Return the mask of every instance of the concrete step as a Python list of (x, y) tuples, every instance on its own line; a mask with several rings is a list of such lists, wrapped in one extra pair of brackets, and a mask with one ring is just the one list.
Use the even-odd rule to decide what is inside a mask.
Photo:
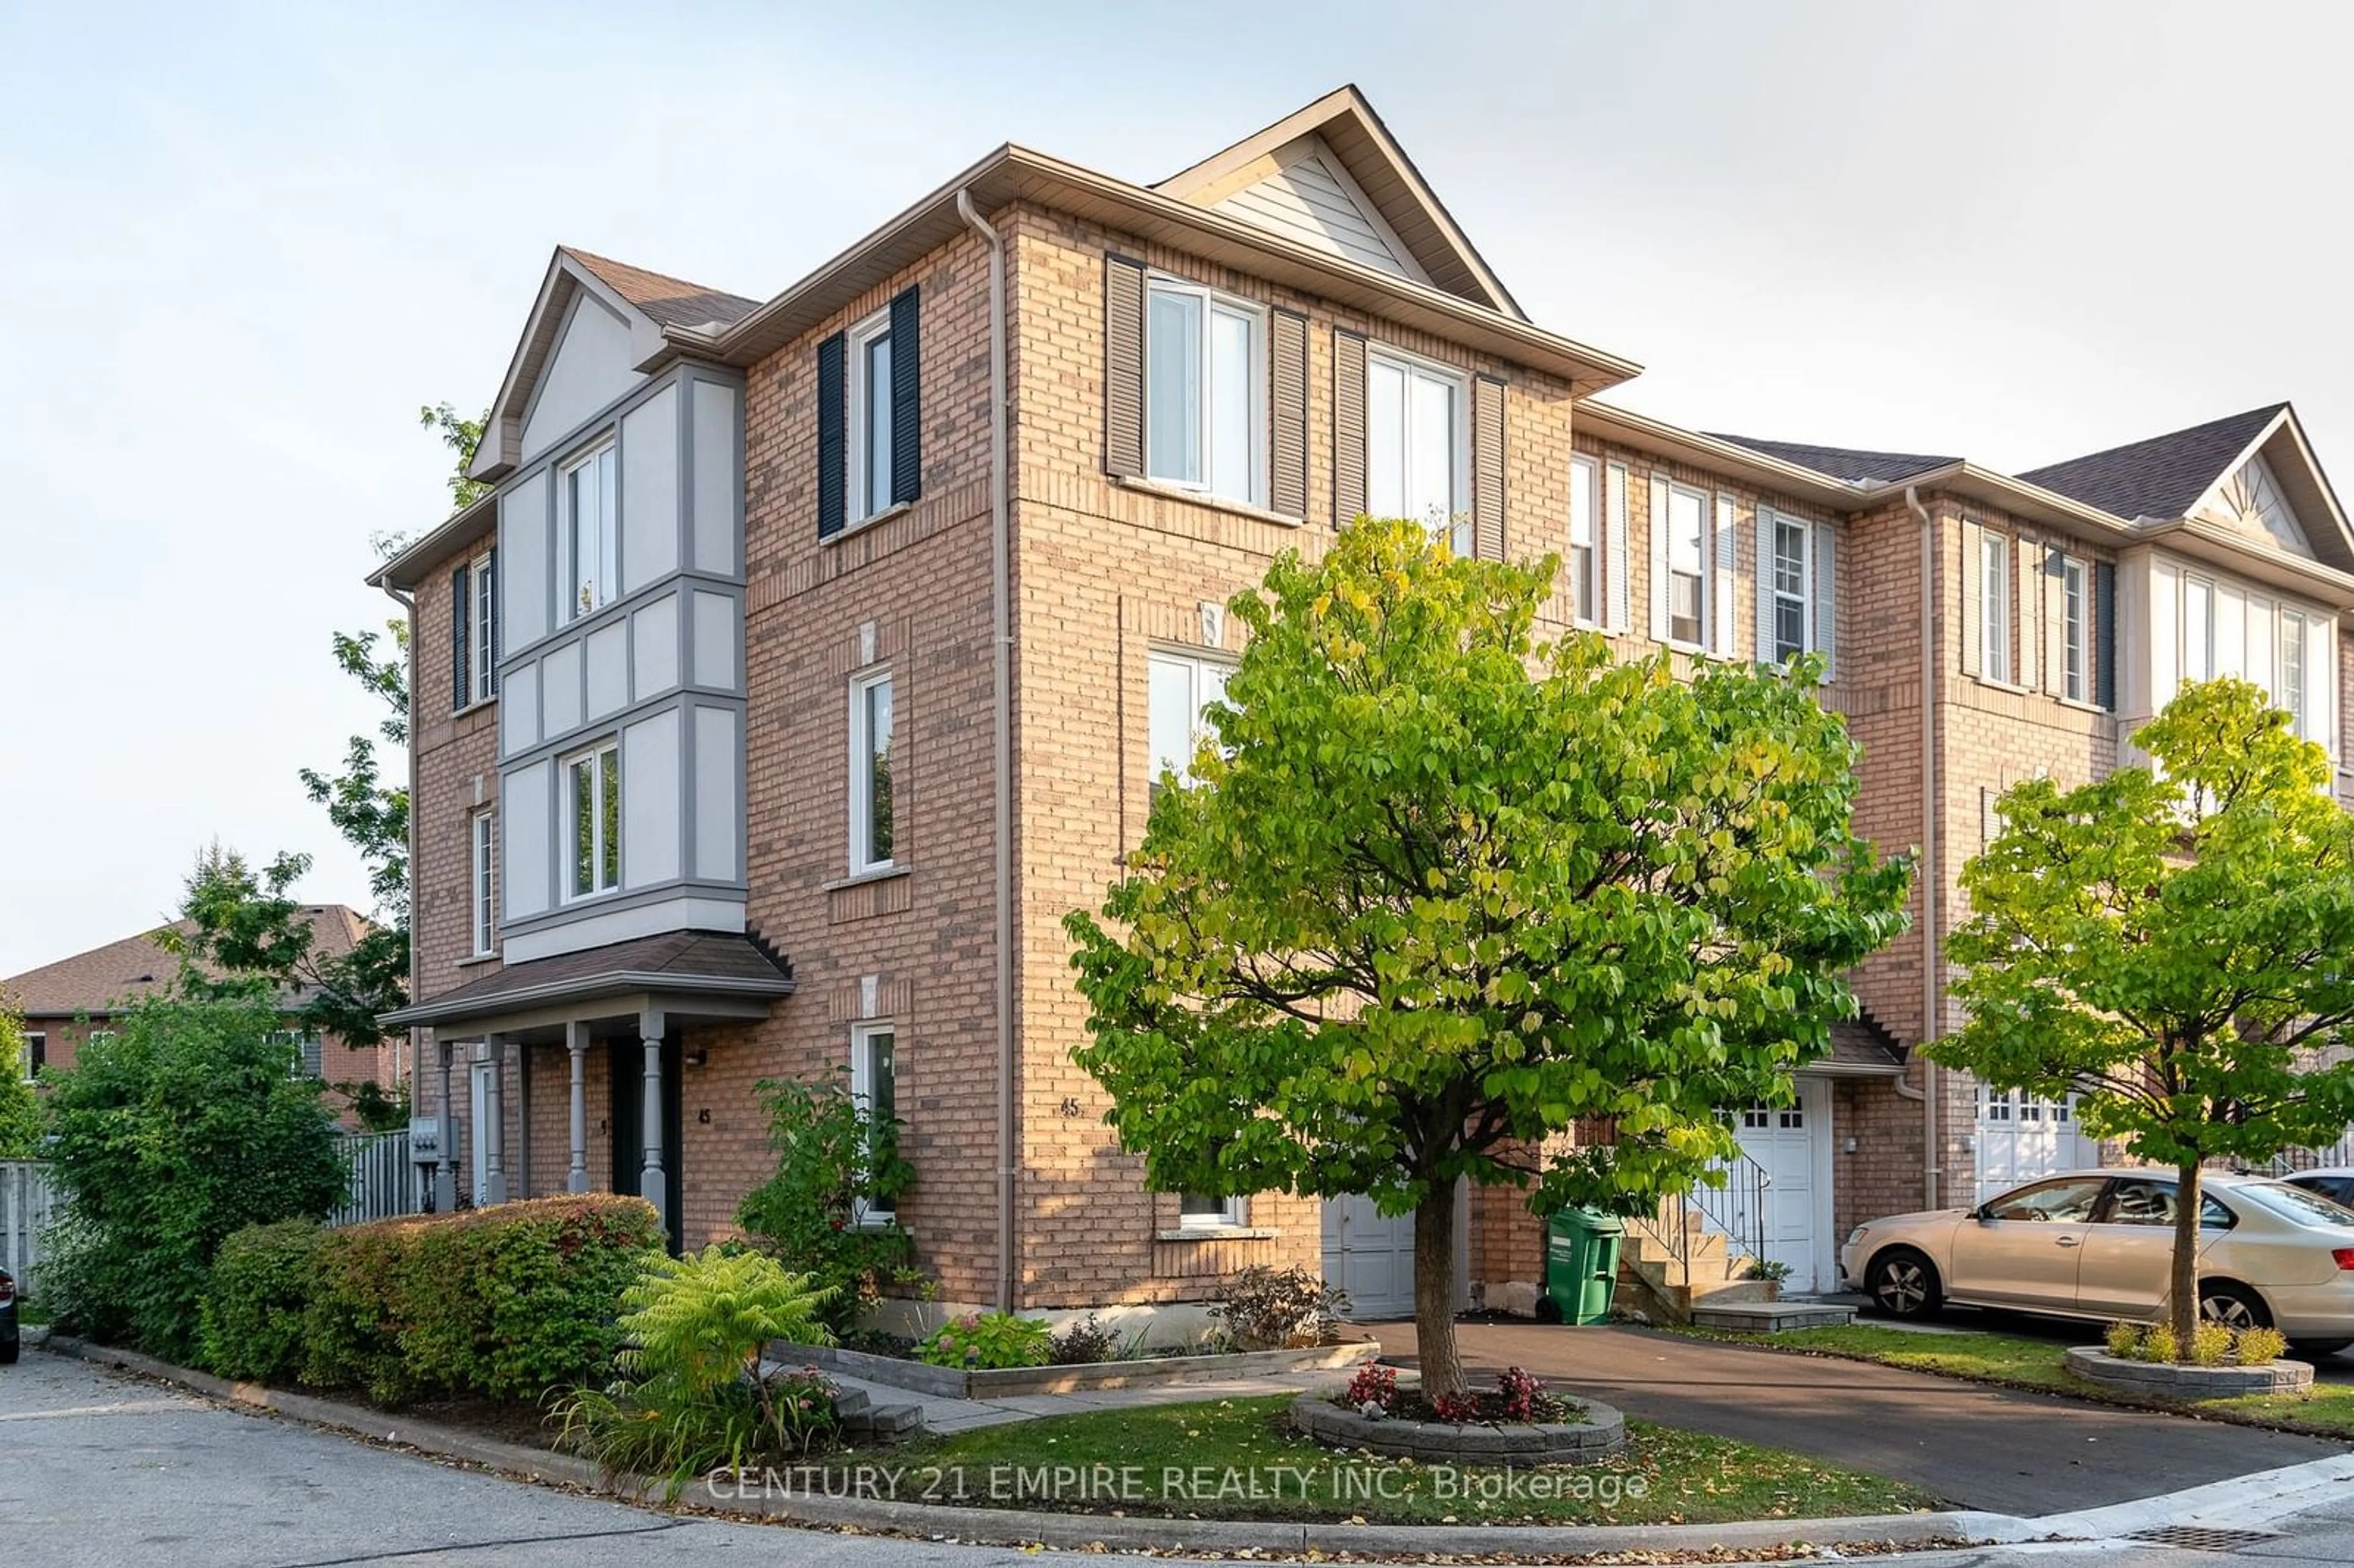
[(1805, 1301), (1726, 1301), (1713, 1297), (1695, 1305), (1690, 1320), (1696, 1326), (1746, 1332), (1775, 1333), (1807, 1328), (1847, 1325), (1855, 1321), (1855, 1310), (1850, 1307), (1830, 1302)]

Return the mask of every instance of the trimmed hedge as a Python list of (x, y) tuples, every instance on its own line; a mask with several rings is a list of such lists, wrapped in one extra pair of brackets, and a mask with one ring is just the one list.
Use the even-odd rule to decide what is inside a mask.
[[(552, 1388), (606, 1378), (618, 1343), (621, 1294), (663, 1240), (653, 1208), (642, 1198), (590, 1192), (526, 1201), (442, 1216), (405, 1217), (319, 1233), (304, 1255), (292, 1236), (240, 1233), (223, 1252), (230, 1266), (216, 1271), (207, 1303), (207, 1322), (218, 1325), (219, 1343), (207, 1339), (207, 1357), (222, 1375), (296, 1379), (314, 1387), (359, 1388), (381, 1404), (446, 1395), (536, 1400)], [(290, 1362), (278, 1336), (290, 1318), (299, 1324), (300, 1355)]]
[(317, 1266), (316, 1255), (327, 1233), (313, 1221), (287, 1221), (243, 1228), (226, 1238), (217, 1251), (200, 1305), (199, 1343), (204, 1364), (220, 1376), (269, 1383), (286, 1383), (299, 1377), (303, 1359), (306, 1319)]

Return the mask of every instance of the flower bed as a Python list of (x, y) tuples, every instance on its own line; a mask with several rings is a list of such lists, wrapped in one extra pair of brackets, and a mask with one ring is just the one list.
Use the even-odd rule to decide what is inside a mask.
[(1335, 1403), (1329, 1394), (1304, 1394), (1291, 1408), (1295, 1428), (1324, 1446), (1418, 1460), (1514, 1467), (1596, 1462), (1617, 1453), (1626, 1443), (1624, 1418), (1617, 1409), (1592, 1400), (1579, 1402), (1575, 1420), (1522, 1423), (1455, 1423), (1368, 1415)]
[(1160, 1385), (1310, 1371), (1344, 1369), (1374, 1360), (1381, 1352), (1377, 1341), (1366, 1340), (1328, 1346), (1216, 1354), (1162, 1356), (1079, 1364), (969, 1370), (849, 1350), (779, 1342), (769, 1347), (769, 1358), (795, 1365), (809, 1364), (835, 1373), (930, 1395), (982, 1400), (1017, 1395)]
[(2303, 1392), (2313, 1386), (2315, 1372), (2311, 1363), (2279, 1359), (2263, 1363), (2203, 1365), (2147, 1361), (2112, 1355), (2103, 1347), (2075, 1347), (2066, 1351), (2065, 1365), (2072, 1373), (2105, 1386), (2172, 1399), (2194, 1399)]

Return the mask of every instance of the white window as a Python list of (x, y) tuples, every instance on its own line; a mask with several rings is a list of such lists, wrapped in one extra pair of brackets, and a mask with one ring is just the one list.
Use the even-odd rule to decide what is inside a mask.
[(561, 470), (559, 481), (558, 579), (566, 590), (559, 607), (559, 620), (569, 620), (610, 602), (618, 595), (620, 554), (617, 449), (610, 441)]
[(2277, 689), (2274, 703), (2290, 715), (2294, 732), (2303, 738), (2314, 738), (2308, 734), (2306, 712), (2305, 644), (2306, 623), (2303, 613), (2284, 609), (2280, 612)]
[(493, 696), (495, 586), (493, 553), (486, 550), (472, 561), (469, 571), (470, 596), (468, 632), (470, 700), (479, 704)]
[(1247, 1199), (1243, 1197), (1220, 1197), (1204, 1194), (1185, 1194), (1181, 1197), (1180, 1224), (1182, 1229), (1220, 1229), (1247, 1225)]
[(850, 521), (857, 523), (893, 505), (893, 416), (895, 395), (889, 312), (887, 308), (864, 320), (849, 334), (847, 353), (849, 429)]
[(1219, 661), (1172, 652), (1155, 651), (1150, 654), (1148, 701), (1148, 726), (1150, 748), (1150, 790), (1156, 795), (1165, 776), (1173, 774), (1180, 783), (1191, 782), (1193, 767), (1200, 744), (1212, 734), (1204, 715), (1209, 704), (1223, 701), (1231, 667)]
[[(896, 1120), (895, 1025), (888, 1022), (864, 1022), (852, 1026), (851, 1091), (878, 1132)], [(860, 1224), (888, 1224), (896, 1222), (895, 1202), (872, 1195), (854, 1201), (854, 1220)]]
[(618, 745), (610, 739), (599, 746), (565, 759), (567, 827), (572, 850), (566, 885), (567, 897), (579, 898), (611, 891), (620, 885), (620, 787)]
[(1981, 671), (1987, 680), (2008, 683), (2011, 677), (2011, 641), (2010, 618), (2012, 553), (2009, 537), (1987, 530), (1979, 533), (1979, 622)]
[(1368, 511), (1376, 517), (1412, 517), (1448, 540), (1458, 556), (1471, 553), (1464, 481), (1469, 467), (1465, 387), (1459, 376), (1385, 350), (1368, 355), (1366, 400)]
[(1149, 288), (1147, 331), (1147, 472), (1150, 477), (1255, 506), (1267, 503), (1262, 431), (1266, 429), (1264, 313), (1246, 302), (1175, 281), (1154, 279)]
[(894, 863), (895, 834), (893, 759), (894, 725), (894, 689), (891, 673), (885, 671), (854, 680), (850, 698), (850, 869), (854, 874), (890, 868)]
[(2062, 693), (2069, 700), (2082, 702), (2089, 700), (2089, 648), (2088, 638), (2089, 579), (2086, 563), (2071, 557), (2062, 558)]
[(2183, 578), (2182, 680), (2186, 682), (2211, 680), (2215, 674), (2214, 586), (2210, 580), (2187, 576)]
[(1706, 569), (1710, 498), (1705, 493), (1671, 484), (1668, 498), (1667, 531), (1669, 636), (1671, 642), (1692, 647), (1702, 646), (1710, 621), (1708, 574)]
[(1773, 531), (1772, 589), (1774, 623), (1774, 659), (1778, 663), (1807, 652), (1809, 604), (1811, 526), (1802, 521), (1776, 516)]
[(1571, 462), (1571, 491), (1568, 567), (1572, 613), (1577, 623), (1596, 625), (1601, 620), (1598, 535), (1600, 499), (1598, 465), (1590, 458), (1574, 457)]
[(492, 953), (495, 929), (495, 812), (487, 810), (476, 812), (471, 820), (472, 931), (473, 955), (482, 956)]

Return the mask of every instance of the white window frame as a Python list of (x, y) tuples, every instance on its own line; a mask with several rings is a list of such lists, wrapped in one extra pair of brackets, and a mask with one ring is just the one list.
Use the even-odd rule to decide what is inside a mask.
[(2062, 665), (2061, 686), (2064, 699), (2078, 703), (2089, 702), (2091, 690), (2090, 638), (2092, 577), (2089, 564), (2081, 558), (2062, 555)]
[[(621, 553), (618, 443), (610, 434), (557, 469), (558, 583), (563, 587), (557, 603), (557, 623), (567, 624), (594, 613), (619, 599)], [(613, 466), (610, 491), (600, 486), (600, 514), (598, 520), (596, 574), (584, 579), (578, 560), (574, 496), (574, 476), (610, 459)], [(592, 587), (588, 603), (582, 603), (583, 586)]]
[(488, 701), (493, 694), (493, 625), (494, 614), (493, 552), (486, 548), (468, 562), (468, 603), (462, 609), (467, 620), (469, 667), (467, 678), (469, 705)]
[(871, 737), (868, 732), (869, 694), (878, 687), (889, 689), (891, 708), (891, 736), (888, 744), (896, 747), (899, 731), (898, 704), (893, 671), (887, 665), (854, 677), (849, 685), (849, 745), (847, 757), (849, 812), (848, 864), (853, 875), (892, 870), (897, 866), (899, 781), (895, 769), (892, 784), (893, 832), (891, 853), (877, 858), (870, 855), (875, 805)]
[(1571, 494), (1568, 530), (1569, 595), (1574, 624), (1590, 628), (1601, 624), (1605, 588), (1602, 578), (1601, 520), (1602, 498), (1600, 464), (1593, 458), (1575, 454), (1571, 460)]
[(1978, 532), (1980, 668), (1987, 681), (2007, 684), (2012, 681), (2012, 605), (2016, 552), (2009, 535), (1988, 529)]
[(483, 958), (493, 953), (496, 935), (496, 877), (497, 850), (496, 814), (494, 807), (475, 811), (470, 818), (470, 923), (472, 934), (472, 956)]
[[(618, 736), (609, 736), (596, 744), (567, 754), (560, 761), (558, 778), (562, 793), (564, 903), (573, 904), (610, 896), (620, 889), (623, 880), (621, 862), (624, 808), (621, 794), (627, 784), (620, 777)], [(584, 892), (576, 885), (578, 796), (574, 782), (575, 769), (585, 764), (592, 768), (591, 802), (600, 806), (605, 797), (605, 775), (609, 770), (614, 778), (614, 810), (610, 836), (600, 810), (591, 823), (591, 886)], [(612, 850), (613, 881), (608, 885), (597, 885), (606, 863), (609, 842)]]
[[(2306, 708), (2309, 673), (2306, 668), (2305, 640), (2308, 620), (2303, 611), (2282, 605), (2277, 610), (2274, 705), (2284, 709), (2291, 718), (2292, 732), (2301, 738), (2311, 739), (2307, 732)], [(2293, 660), (2296, 671), (2295, 691), (2290, 690), (2288, 673)]]
[[(868, 366), (870, 351), (878, 342), (888, 344), (891, 336), (890, 309), (885, 306), (851, 328), (845, 337), (845, 424), (848, 450), (847, 525), (870, 520), (894, 505), (888, 477), (875, 494), (870, 460), (875, 451), (873, 394)], [(886, 388), (886, 426), (890, 417), (887, 408), (895, 404), (899, 361), (896, 344), (891, 344), (891, 386)], [(884, 456), (889, 456), (890, 433), (885, 429)]]
[[(1248, 1198), (1240, 1195), (1220, 1198), (1204, 1194), (1182, 1194), (1179, 1201), (1179, 1228), (1187, 1231), (1218, 1231), (1246, 1227), (1248, 1224)], [(1194, 1212), (1187, 1206), (1195, 1203), (1218, 1205), (1214, 1209), (1205, 1207)]]
[[(890, 1114), (896, 1118), (896, 1026), (891, 1020), (865, 1020), (854, 1023), (851, 1028), (850, 1073), (852, 1096), (870, 1116), (875, 1112), (877, 1074), (875, 1044), (879, 1036), (892, 1042), (891, 1098)], [(896, 1223), (896, 1201), (888, 1208), (863, 1196), (853, 1199), (853, 1221), (855, 1224), (883, 1226)]]
[[(1157, 272), (1148, 277), (1145, 312), (1146, 399), (1144, 413), (1146, 476), (1155, 482), (1261, 508), (1268, 506), (1267, 308), (1262, 304)], [(1199, 338), (1195, 346), (1197, 376), (1191, 393), (1199, 443), (1199, 479), (1161, 471), (1152, 441), (1150, 362), (1153, 338), (1151, 302), (1154, 295), (1190, 297), (1199, 302)], [(1212, 370), (1213, 322), (1219, 314), (1246, 323), (1250, 332), (1246, 361), (1248, 370), (1248, 404), (1245, 425), (1248, 445), (1246, 493), (1232, 494), (1220, 491), (1211, 478), (1221, 465), (1212, 445), (1216, 426)]]
[[(2215, 604), (2218, 589), (2215, 580), (2187, 572), (2181, 577), (2181, 611), (2179, 677), (2183, 684), (2214, 679), (2217, 660)], [(2196, 632), (2198, 642), (2194, 643), (2192, 599), (2194, 588), (2200, 591), (2204, 602), (2203, 626)], [(2194, 646), (2204, 647), (2201, 666), (2194, 670), (2192, 657)]]
[[(1209, 700), (1224, 701), (1225, 683), (1232, 678), (1236, 662), (1193, 648), (1155, 646), (1149, 651), (1146, 700), (1146, 729), (1148, 752), (1153, 745), (1151, 668), (1182, 668), (1189, 686), (1191, 745), (1185, 761), (1175, 769), (1181, 784), (1192, 783), (1190, 762), (1201, 741), (1212, 735), (1203, 717)], [(1215, 699), (1205, 698), (1205, 672), (1216, 671), (1220, 678), (1219, 694)], [(1159, 785), (1162, 759), (1155, 754), (1149, 757), (1150, 788)]]
[(1667, 513), (1654, 524), (1664, 531), (1670, 526), (1674, 512), (1675, 498), (1680, 495), (1693, 499), (1700, 508), (1697, 580), (1699, 585), (1696, 637), (1688, 640), (1674, 635), (1674, 583), (1676, 577), (1693, 575), (1679, 572), (1673, 564), (1677, 540), (1670, 535), (1659, 555), (1666, 564), (1668, 646), (1702, 652), (1709, 649), (1714, 627), (1714, 542), (1715, 498), (1708, 492), (1670, 480)]
[[(1776, 512), (1772, 515), (1770, 534), (1773, 559), (1764, 567), (1771, 573), (1768, 597), (1776, 621), (1769, 630), (1776, 664), (1802, 656), (1813, 648), (1815, 553), (1815, 529), (1811, 522)], [(1791, 530), (1797, 535), (1799, 587), (1794, 594), (1783, 588), (1781, 578), (1783, 530)], [(1781, 611), (1786, 603), (1795, 603), (1798, 609), (1800, 633), (1797, 647), (1785, 653), (1780, 630)]]
[(1368, 344), (1366, 465), (1369, 510), (1375, 470), (1374, 432), (1371, 418), (1370, 379), (1374, 366), (1384, 363), (1405, 373), (1407, 395), (1402, 399), (1399, 461), (1404, 489), (1404, 469), (1416, 447), (1413, 383), (1417, 376), (1447, 383), (1454, 389), (1450, 403), (1453, 415), (1449, 443), (1451, 492), (1448, 517), (1443, 521), (1423, 518), (1435, 537), (1447, 538), (1457, 556), (1469, 556), (1473, 546), (1469, 514), (1470, 455), (1470, 389), (1468, 376), (1453, 367), (1384, 344)]

